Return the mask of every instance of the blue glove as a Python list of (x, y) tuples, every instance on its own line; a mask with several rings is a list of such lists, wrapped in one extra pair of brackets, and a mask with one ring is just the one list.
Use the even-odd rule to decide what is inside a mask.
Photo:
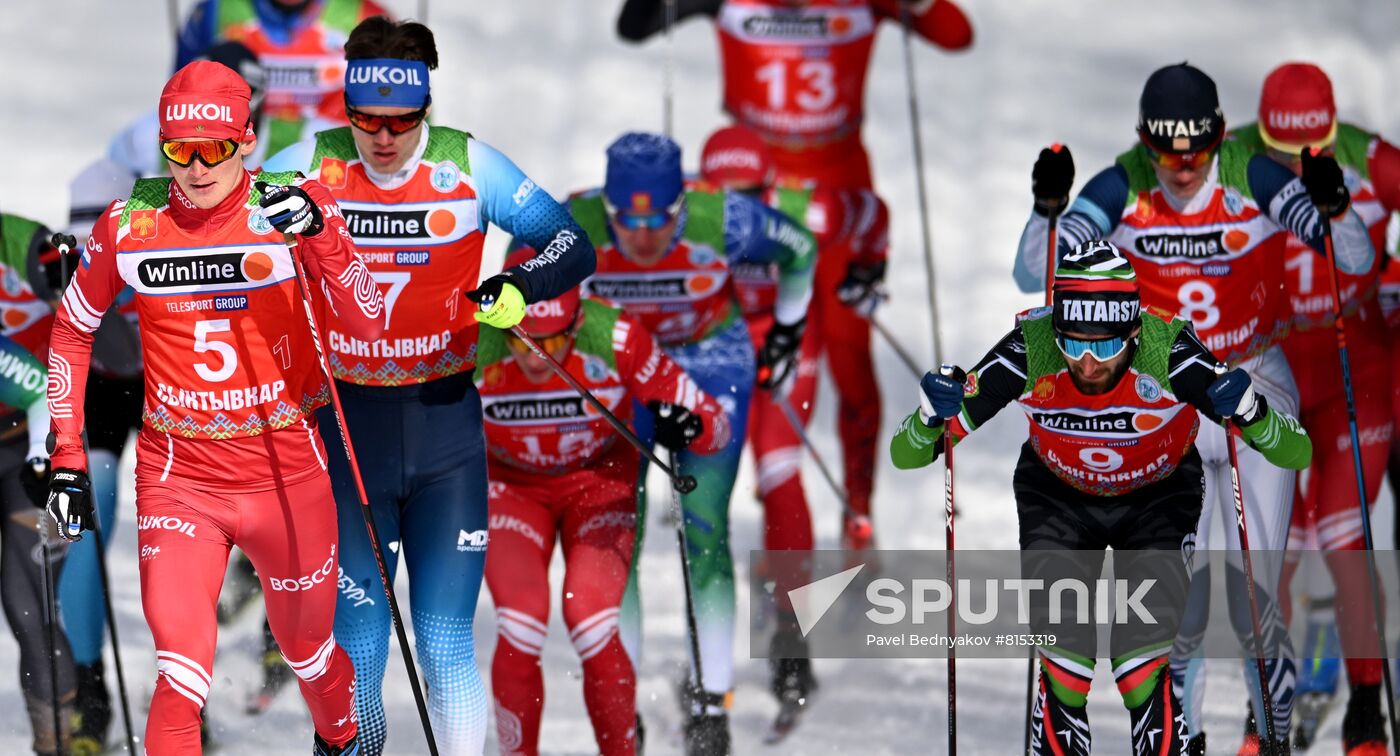
[(920, 401), (919, 416), (926, 426), (935, 427), (944, 419), (955, 417), (960, 411), (964, 395), (962, 383), (954, 377), (928, 372), (920, 382)]
[(1246, 426), (1262, 418), (1268, 411), (1263, 398), (1254, 392), (1250, 375), (1241, 368), (1236, 368), (1221, 375), (1206, 391), (1218, 416), (1234, 420), (1238, 426)]

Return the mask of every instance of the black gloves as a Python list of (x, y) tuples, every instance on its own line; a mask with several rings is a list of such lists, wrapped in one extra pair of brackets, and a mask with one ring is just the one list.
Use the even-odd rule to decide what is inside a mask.
[(805, 325), (805, 317), (794, 324), (788, 325), (775, 322), (769, 331), (758, 355), (758, 378), (760, 387), (771, 391), (783, 389), (791, 377), (795, 376), (798, 353)]
[(671, 451), (682, 451), (704, 432), (703, 420), (684, 406), (667, 402), (651, 401), (646, 406), (654, 415), (655, 441)]
[(1329, 218), (1335, 217), (1345, 212), (1349, 205), (1350, 197), (1339, 165), (1333, 157), (1312, 153), (1311, 148), (1305, 148), (1301, 154), (1302, 168), (1301, 180), (1313, 203), (1322, 214)]
[(267, 221), (281, 233), (308, 236), (317, 236), (324, 228), (324, 217), (315, 202), (304, 190), (297, 186), (268, 184), (264, 182), (256, 182), (256, 188), (261, 194), (259, 202)]
[(1074, 165), (1071, 153), (1067, 146), (1057, 144), (1042, 149), (1032, 171), (1032, 190), (1035, 200), (1034, 209), (1039, 215), (1049, 216), (1052, 212), (1059, 213), (1067, 207), (1074, 178)]
[(49, 481), (47, 501), (47, 510), (58, 526), (60, 536), (67, 541), (81, 540), (81, 531), (91, 529), (94, 522), (94, 513), (91, 498), (91, 487), (88, 475), (82, 471), (64, 468), (60, 468), (53, 471)]
[(853, 261), (848, 265), (845, 277), (837, 286), (837, 297), (842, 304), (855, 310), (864, 317), (869, 318), (877, 306), (887, 298), (883, 285), (887, 263), (882, 261), (877, 263), (862, 263)]

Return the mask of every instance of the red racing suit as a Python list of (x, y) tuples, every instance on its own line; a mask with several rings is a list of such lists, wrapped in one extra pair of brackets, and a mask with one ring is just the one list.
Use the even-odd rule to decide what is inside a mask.
[[(544, 690), (540, 659), (549, 612), (548, 569), (556, 537), (563, 545), (566, 567), (563, 613), (572, 641), (583, 662), (585, 699), (601, 754), (635, 753), (635, 674), (619, 635), (619, 608), (629, 576), (636, 533), (639, 453), (564, 381), (552, 372), (544, 382), (533, 383), (516, 363), (501, 331), (482, 327), (477, 357), (489, 459), (491, 516), (485, 578), (497, 608), (498, 641), (492, 664), (492, 682), (502, 752), (536, 755)], [(568, 371), (625, 423), (631, 419), (634, 403), (669, 402), (687, 407), (703, 418), (704, 430), (691, 447), (702, 454), (723, 448), (729, 437), (728, 420), (719, 404), (700, 389), (661, 349), (640, 322), (597, 299), (584, 298), (574, 342), (563, 362)]]
[[(838, 396), (838, 428), (842, 443), (845, 487), (853, 513), (869, 517), (878, 439), (880, 412), (879, 389), (870, 358), (870, 329), (861, 317), (835, 297), (838, 280), (822, 279), (823, 272), (843, 271), (848, 264), (877, 265), (885, 263), (888, 246), (888, 209), (880, 198), (868, 189), (844, 190), (779, 186), (766, 189), (762, 200), (810, 229), (819, 248), (815, 288), (799, 358), (796, 377), (786, 399), (806, 426), (813, 412), (821, 357), (825, 351)], [(771, 550), (811, 550), (814, 546), (810, 514), (799, 474), (803, 453), (799, 436), (769, 392), (755, 391), (751, 401), (749, 426), (758, 477), (759, 494), (765, 507), (764, 549)], [(755, 345), (760, 348), (772, 323), (778, 285), (774, 266), (738, 262), (730, 267), (734, 288)], [(845, 262), (839, 265), (823, 263), (829, 256)]]
[[(199, 753), (199, 717), (209, 691), (216, 636), (215, 607), (230, 548), (236, 545), (249, 556), (262, 580), (271, 630), (299, 681), (317, 732), (330, 744), (344, 743), (354, 736), (353, 668), (331, 633), (336, 594), (337, 550), (334, 502), (312, 410), (327, 402), (327, 390), (307, 323), (289, 249), (263, 215), (246, 172), (228, 198), (212, 209), (196, 209), (171, 179), (138, 180), (128, 200), (114, 202), (95, 225), (76, 275), (64, 295), (53, 333), (50, 360), (49, 406), (57, 445), (52, 457), (54, 468), (87, 468), (81, 438), (92, 334), (124, 285), (135, 289), (145, 367), (144, 425), (138, 437), (136, 477), (142, 601), (157, 649), (158, 676), (146, 730), (147, 754)], [(259, 181), (299, 184), (323, 210), (326, 228), (315, 236), (297, 238), (307, 274), (338, 317), (339, 327), (371, 340), (383, 329), (384, 304), (329, 193), (318, 184), (283, 174), (263, 174)]]

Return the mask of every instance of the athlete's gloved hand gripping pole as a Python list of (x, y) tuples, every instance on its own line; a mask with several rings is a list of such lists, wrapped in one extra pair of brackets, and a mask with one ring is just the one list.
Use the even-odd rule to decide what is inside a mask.
[(301, 258), (297, 253), (298, 242), (296, 235), (314, 236), (324, 230), (324, 217), (314, 201), (300, 187), (273, 185), (258, 181), (256, 188), (262, 196), (259, 202), (269, 223), (282, 232), (289, 251), (320, 367), (328, 386), (332, 405), (359, 500), (360, 506), (402, 654), (430, 754), (437, 756), (438, 752), (421, 685), (394, 590), (381, 550), (381, 543), (342, 408), (313, 307), (310, 287)]
[[(40, 490), (32, 493), (36, 502), (43, 501), (50, 515), (59, 526), (60, 537), (66, 540), (79, 540), (83, 529), (90, 529), (95, 539), (96, 557), (108, 631), (111, 640), (118, 692), (128, 753), (137, 753), (115, 615), (112, 605), (110, 581), (105, 558), (106, 550), (100, 522), (93, 509), (89, 478), (85, 472), (69, 469), (51, 470), (48, 458), (31, 457), (28, 461), (36, 479), (48, 478), (47, 496), (43, 499), (38, 497)], [(59, 290), (66, 288), (70, 281), (69, 256), (78, 246), (76, 238), (70, 234), (55, 233), (49, 243), (59, 251)], [(48, 452), (52, 453), (55, 439), (50, 435)]]
[(1045, 279), (1045, 305), (1051, 305), (1055, 270), (1058, 266), (1057, 253), (1057, 224), (1059, 215), (1067, 208), (1074, 177), (1074, 164), (1071, 152), (1067, 146), (1056, 143), (1041, 150), (1032, 172), (1032, 190), (1035, 200), (1033, 208), (1035, 213), (1045, 216), (1048, 220), (1047, 254)]
[(1227, 435), (1227, 446), (1241, 555), (1255, 646), (1255, 665), (1258, 673), (1267, 743), (1275, 743), (1278, 739), (1274, 730), (1274, 711), (1265, 660), (1259, 608), (1249, 549), (1244, 501), (1239, 472), (1240, 468), (1234, 438), (1240, 426), (1253, 424), (1268, 414), (1266, 402), (1253, 391), (1251, 378), (1243, 369), (1237, 368), (1227, 373), (1225, 364), (1217, 364), (1215, 371), (1220, 377), (1207, 391), (1217, 413), (1223, 420)]
[[(1339, 168), (1333, 160), (1325, 160), (1314, 155), (1309, 148), (1302, 151), (1302, 179), (1321, 218), (1330, 285), (1334, 323), (1346, 402), (1349, 432), (1361, 519), (1363, 537), (1368, 563), (1368, 579), (1374, 607), (1377, 637), (1383, 645), (1386, 637), (1380, 583), (1375, 563), (1373, 538), (1366, 494), (1367, 488), (1362, 460), (1356, 407), (1347, 346), (1345, 326), (1331, 224), (1332, 218), (1346, 212), (1350, 197)], [(1397, 720), (1391, 669), (1388, 664), (1382, 664), (1382, 673), (1393, 748), (1400, 748), (1400, 724)]]

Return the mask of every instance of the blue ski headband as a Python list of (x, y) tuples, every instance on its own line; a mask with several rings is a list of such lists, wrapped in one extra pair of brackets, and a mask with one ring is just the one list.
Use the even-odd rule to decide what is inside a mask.
[(351, 60), (347, 62), (345, 95), (347, 103), (354, 108), (384, 106), (420, 108), (429, 103), (429, 70), (425, 62), (386, 58)]

